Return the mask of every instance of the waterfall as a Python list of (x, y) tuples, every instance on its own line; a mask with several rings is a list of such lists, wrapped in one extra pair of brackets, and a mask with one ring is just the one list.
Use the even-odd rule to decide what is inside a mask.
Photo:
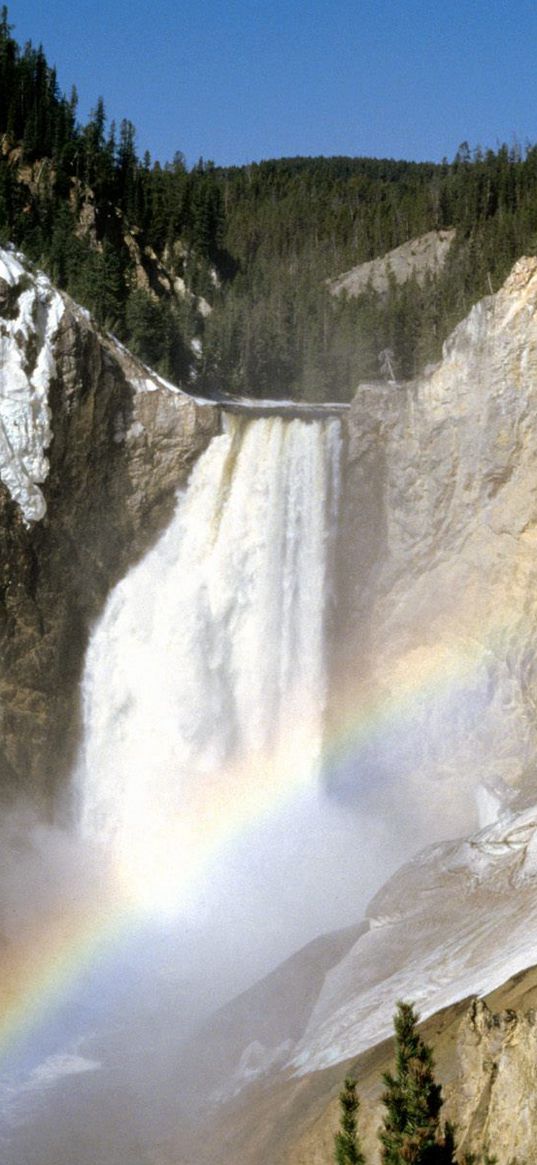
[(84, 739), (76, 776), (80, 830), (112, 852), (128, 891), (152, 908), (180, 903), (228, 845), (292, 796), (316, 785), (321, 747), (326, 686), (325, 633), (327, 581), (339, 491), (340, 424), (334, 419), (308, 421), (278, 417), (248, 419), (231, 418), (198, 461), (169, 526), (153, 548), (114, 589), (90, 641), (83, 682)]

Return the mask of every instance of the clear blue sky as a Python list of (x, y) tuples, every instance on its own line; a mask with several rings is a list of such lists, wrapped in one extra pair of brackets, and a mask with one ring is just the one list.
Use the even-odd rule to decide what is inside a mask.
[(136, 125), (138, 150), (165, 161), (182, 149), (190, 166), (200, 155), (219, 164), (239, 164), (263, 158), (295, 155), (342, 154), (439, 160), (452, 157), (461, 141), (493, 147), (500, 141), (537, 141), (537, 3), (533, 0), (265, 0), (154, 0), (102, 0), (79, 4), (74, 0), (12, 0), (7, 9), (18, 40), (43, 44), (50, 63), (57, 66), (60, 85), (67, 93), (76, 82), (83, 119), (102, 94), (109, 118), (129, 117)]

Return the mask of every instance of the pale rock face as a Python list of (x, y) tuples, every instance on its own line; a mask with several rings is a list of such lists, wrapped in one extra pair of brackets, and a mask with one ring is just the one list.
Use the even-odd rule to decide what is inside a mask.
[(354, 298), (365, 292), (371, 287), (377, 292), (382, 294), (387, 291), (393, 279), (399, 286), (414, 277), (421, 286), (427, 277), (436, 275), (443, 266), (456, 234), (454, 229), (427, 232), (424, 236), (409, 241), (390, 251), (382, 258), (378, 258), (358, 265), (340, 276), (326, 281), (331, 294), (336, 295), (344, 293)]
[[(507, 983), (503, 989), (487, 1000), (475, 999), (449, 1009), (425, 1025), (424, 1039), (433, 1049), (437, 1080), (441, 1082), (444, 1101), (442, 1116), (456, 1126), (457, 1160), (474, 1154), (479, 1162), (487, 1151), (499, 1165), (533, 1165), (535, 1158), (535, 1131), (537, 1127), (537, 1029), (535, 1008), (511, 1007), (512, 1002), (520, 1003), (525, 996), (535, 1002), (535, 971)], [(361, 1102), (359, 1121), (361, 1140), (366, 1159), (372, 1165), (380, 1165), (381, 1157), (378, 1133), (384, 1114), (382, 1103), (382, 1072), (393, 1068), (393, 1047), (385, 1044), (368, 1057), (361, 1057), (351, 1070), (358, 1079)], [(332, 1165), (334, 1134), (339, 1126), (339, 1106), (334, 1098), (315, 1119), (306, 1133), (295, 1140), (282, 1157), (269, 1158), (270, 1162), (283, 1159), (286, 1165)], [(314, 1091), (313, 1077), (309, 1084)]]
[[(500, 292), (477, 305), (446, 343), (443, 362), (410, 386), (362, 385), (349, 416), (338, 580), (339, 612), (334, 634), (335, 659), (328, 727), (338, 741), (344, 728), (348, 747), (341, 763), (327, 765), (326, 781), (352, 810), (386, 822), (394, 853), (410, 856), (377, 894), (368, 911), (369, 928), (329, 967), (284, 1071), (268, 1070), (263, 1097), (278, 1087), (315, 1090), (332, 1090), (351, 1059), (390, 1034), (396, 999), (413, 999), (424, 1017), (471, 995), (484, 995), (535, 963), (537, 924), (537, 719), (537, 259), (520, 260)], [(481, 1022), (479, 1009), (459, 1047), (460, 1065), (449, 1103), (471, 1150), (481, 1147), (481, 1131), (502, 1165), (533, 1159), (537, 1116), (534, 1110), (534, 1017)], [(333, 1155), (333, 1134), (317, 1107), (307, 1152), (265, 1158), (329, 1163)], [(244, 1103), (259, 1112), (260, 1093), (251, 1100), (245, 1087)], [(464, 1072), (470, 1081), (459, 1105), (458, 1092)], [(305, 1122), (297, 1099), (297, 1127)], [(518, 1132), (512, 1114), (521, 1111)]]
[(472, 994), (483, 996), (534, 962), (537, 927), (537, 874), (534, 857), (537, 834), (537, 808), (515, 816), (508, 816), (466, 841), (440, 844), (418, 856), (394, 876), (372, 902), (368, 912), (370, 929), (328, 974), (300, 1043), (296, 1048), (290, 1065), (300, 1073), (321, 1069), (357, 1054), (391, 1034), (393, 1013), (398, 999), (413, 999), (423, 1017)]
[(496, 1155), (499, 1165), (533, 1160), (537, 1119), (537, 1030), (535, 1012), (519, 1013), (510, 1010), (494, 1015), (484, 1002), (476, 1000), (461, 1025), (456, 1045), (456, 1064), (458, 1087), (452, 1090), (451, 1105), (463, 1135), (460, 1139), (460, 1149), (477, 1151), (479, 1146), (485, 1145)]
[(465, 833), (478, 823), (485, 824), (501, 805), (530, 803), (535, 782), (537, 671), (537, 427), (533, 424), (537, 402), (537, 260), (521, 260), (499, 294), (478, 304), (446, 344), (443, 362), (430, 376), (405, 387), (362, 386), (351, 409), (347, 511), (362, 506), (369, 535), (365, 568), (360, 555), (364, 534), (358, 531), (354, 562), (347, 558), (342, 586), (347, 592), (346, 620), (356, 627), (354, 640), (345, 642), (348, 716), (360, 719), (364, 686), (386, 730), (356, 756), (357, 779), (379, 784), (374, 774), (394, 773), (431, 838), (437, 836), (434, 818), (445, 817), (445, 836)]
[[(402, 829), (414, 851), (431, 839), (468, 836), (468, 842), (445, 842), (423, 852), (389, 881), (370, 906), (371, 929), (328, 977), (291, 1065), (304, 1073), (352, 1055), (387, 1035), (396, 998), (413, 998), (425, 1015), (467, 994), (485, 992), (534, 961), (537, 924), (534, 905), (537, 841), (536, 707), (537, 701), (537, 268), (537, 259), (520, 260), (499, 294), (478, 304), (446, 343), (443, 361), (430, 375), (406, 387), (361, 386), (350, 414), (346, 515), (351, 524), (354, 559), (347, 548), (342, 567), (342, 587), (346, 592), (341, 671), (345, 672), (344, 715), (359, 727), (344, 773), (327, 776), (357, 806), (366, 804), (373, 817), (394, 814), (393, 845)], [(364, 528), (356, 530), (357, 510)]]

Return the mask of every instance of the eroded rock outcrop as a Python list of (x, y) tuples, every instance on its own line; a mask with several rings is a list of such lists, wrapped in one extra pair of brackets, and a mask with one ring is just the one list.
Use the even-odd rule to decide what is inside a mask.
[(372, 289), (381, 294), (387, 292), (392, 281), (400, 286), (413, 278), (422, 286), (428, 278), (437, 276), (444, 265), (450, 248), (455, 238), (456, 233), (454, 229), (431, 231), (422, 236), (411, 240), (388, 252), (382, 257), (360, 264), (339, 276), (327, 281), (328, 289), (333, 296), (343, 293), (351, 297), (356, 297)]
[[(154, 376), (110, 337), (99, 335), (86, 314), (63, 296), (52, 328), (42, 333), (41, 360), (50, 359), (48, 393), (38, 404), (43, 415), (41, 460), (35, 482), (44, 503), (30, 512), (5, 476), (0, 489), (0, 527), (2, 531), (0, 586), (2, 748), (0, 759), (3, 792), (27, 791), (45, 801), (69, 768), (78, 732), (78, 681), (90, 625), (98, 615), (110, 587), (148, 547), (171, 514), (177, 489), (183, 484), (194, 461), (220, 425), (219, 409), (196, 401)], [(9, 367), (7, 347), (13, 344), (21, 371), (35, 367), (35, 333), (14, 328), (22, 297), (31, 295), (38, 278), (20, 261), (20, 276), (12, 279), (4, 299), (3, 366)], [(4, 399), (18, 387), (8, 375), (1, 387)], [(10, 251), (7, 256), (11, 271), (16, 273), (18, 261)], [(36, 299), (36, 328), (42, 307)], [(28, 395), (29, 417), (36, 405)]]
[[(443, 1116), (455, 1123), (459, 1155), (491, 1153), (499, 1165), (530, 1165), (535, 1157), (537, 1060), (536, 973), (534, 968), (508, 981), (486, 999), (475, 998), (446, 1009), (423, 1025), (424, 1038), (433, 1046), (437, 1079), (442, 1081), (444, 1100)], [(392, 1063), (392, 1046), (387, 1042), (356, 1060), (349, 1067), (358, 1079), (362, 1100), (360, 1124), (367, 1160), (373, 1165), (380, 1165), (378, 1131), (383, 1116), (381, 1075)], [(308, 1086), (311, 1092), (311, 1126), (305, 1133), (300, 1133), (292, 1147), (282, 1150), (280, 1160), (286, 1163), (329, 1165), (333, 1159), (333, 1138), (339, 1119), (337, 1097), (333, 1096), (321, 1114), (315, 1095), (320, 1083), (313, 1077)], [(325, 1078), (325, 1088), (329, 1090), (330, 1080)]]

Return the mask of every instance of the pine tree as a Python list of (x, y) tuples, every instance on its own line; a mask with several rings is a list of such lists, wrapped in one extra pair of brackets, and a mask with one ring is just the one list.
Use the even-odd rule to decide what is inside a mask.
[(455, 1165), (453, 1132), (448, 1126), (443, 1133), (440, 1126), (440, 1111), (443, 1103), (440, 1086), (434, 1079), (432, 1052), (417, 1033), (418, 1016), (411, 1004), (399, 1001), (394, 1019), (396, 1054), (396, 1071), (383, 1075), (385, 1090), (383, 1097), (386, 1112), (380, 1134), (383, 1165)]
[(340, 1118), (340, 1130), (335, 1136), (335, 1159), (336, 1165), (365, 1165), (365, 1159), (360, 1147), (357, 1129), (357, 1115), (359, 1107), (359, 1100), (356, 1093), (356, 1081), (350, 1077), (347, 1077), (339, 1097), (341, 1113)]

